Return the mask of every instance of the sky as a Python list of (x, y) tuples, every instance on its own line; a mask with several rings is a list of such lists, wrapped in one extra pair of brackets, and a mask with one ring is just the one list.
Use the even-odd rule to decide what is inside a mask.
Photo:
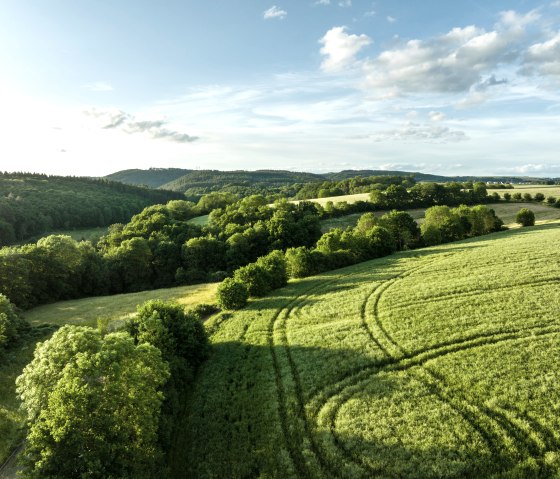
[(1, 0), (0, 5), (0, 170), (97, 177), (128, 168), (245, 169), (280, 169), (321, 173), (349, 169), (405, 170), (448, 175), (507, 175), (560, 176), (560, 0), (422, 0), (161, 0)]

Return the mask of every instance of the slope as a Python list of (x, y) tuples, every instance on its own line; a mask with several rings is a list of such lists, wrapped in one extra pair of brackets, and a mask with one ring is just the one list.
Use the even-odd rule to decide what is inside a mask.
[(209, 324), (215, 351), (197, 383), (188, 417), (184, 418), (185, 435), (177, 439), (174, 453), (176, 477), (477, 477), (512, 475), (519, 477), (544, 477), (559, 473), (560, 387), (556, 365), (560, 359), (559, 278), (560, 225), (556, 223), (495, 234), (443, 246), (406, 252), (296, 282), (232, 315), (222, 315)]
[(119, 171), (106, 176), (105, 178), (114, 181), (118, 181), (126, 184), (135, 185), (145, 185), (152, 188), (157, 188), (178, 178), (188, 173), (193, 170), (177, 168), (151, 168), (147, 170), (137, 169), (131, 169)]

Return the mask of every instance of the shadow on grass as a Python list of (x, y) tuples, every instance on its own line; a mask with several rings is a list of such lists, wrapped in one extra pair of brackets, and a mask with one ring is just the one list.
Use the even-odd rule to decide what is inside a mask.
[[(190, 397), (184, 416), (179, 419), (169, 459), (174, 478), (343, 477), (484, 477), (515, 473), (520, 477), (544, 477), (552, 473), (544, 463), (541, 451), (533, 451), (512, 428), (509, 438), (504, 438), (467, 405), (446, 398), (436, 386), (410, 381), (407, 372), (378, 374), (371, 368), (373, 357), (354, 350), (254, 345), (241, 342), (223, 342), (215, 345), (213, 355), (201, 372)], [(363, 379), (354, 381), (349, 371), (362, 368), (368, 373)], [(385, 431), (395, 428), (391, 434), (377, 435), (375, 421), (385, 422)], [(344, 420), (353, 423), (339, 431), (340, 414), (343, 407), (351, 409), (344, 411)], [(388, 411), (368, 410), (369, 404), (387, 404)], [(381, 355), (377, 362), (380, 371), (389, 366)], [(409, 436), (403, 422), (414, 433)], [(507, 441), (513, 438), (514, 445), (507, 446)]]

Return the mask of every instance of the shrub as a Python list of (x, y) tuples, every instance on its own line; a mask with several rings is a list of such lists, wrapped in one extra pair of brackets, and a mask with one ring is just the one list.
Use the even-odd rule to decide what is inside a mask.
[(535, 222), (535, 217), (534, 213), (530, 210), (526, 208), (521, 208), (523, 209), (520, 209), (516, 216), (516, 222), (520, 224), (524, 227), (529, 226), (533, 226)]
[(272, 290), (271, 277), (265, 268), (255, 263), (251, 263), (234, 271), (234, 279), (243, 284), (246, 285), (249, 295), (253, 297), (261, 297), (266, 295)]
[(505, 201), (509, 202), (511, 200), (512, 196), (510, 193), (504, 193), (503, 197)]
[(534, 197), (535, 201), (541, 202), (544, 201), (545, 197), (543, 193), (536, 193)]
[(286, 285), (288, 280), (287, 269), (287, 263), (285, 255), (280, 250), (275, 250), (267, 255), (258, 259), (256, 263), (257, 265), (262, 267), (269, 275), (270, 285), (272, 289), (277, 289)]
[(532, 201), (533, 199), (531, 194), (529, 193), (524, 193), (523, 195), (523, 199), (526, 201)]
[(512, 196), (514, 200), (518, 201), (522, 199), (522, 194), (518, 192), (517, 192), (512, 195)]
[(556, 202), (556, 198), (553, 196), (549, 196), (546, 201), (550, 205), (554, 205)]
[(247, 303), (249, 295), (247, 287), (243, 282), (231, 278), (227, 278), (219, 285), (217, 292), (217, 300), (220, 307), (224, 309), (239, 309), (245, 306)]

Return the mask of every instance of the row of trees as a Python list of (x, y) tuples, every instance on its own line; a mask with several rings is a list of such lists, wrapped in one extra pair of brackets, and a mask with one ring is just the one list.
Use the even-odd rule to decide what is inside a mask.
[(470, 208), (464, 205), (452, 209), (444, 205), (431, 207), (426, 212), (425, 221), (420, 228), (407, 212), (394, 210), (378, 218), (372, 213), (363, 214), (354, 228), (334, 229), (322, 235), (314, 247), (299, 246), (287, 249), (285, 254), (277, 250), (258, 260), (235, 271), (232, 278), (226, 279), (220, 286), (218, 292), (218, 300), (221, 306), (227, 309), (235, 309), (245, 305), (249, 297), (259, 297), (286, 284), (287, 277), (300, 278), (364, 261), (388, 255), (395, 251), (415, 248), (426, 245), (432, 245), (490, 233), (502, 229), (503, 223), (495, 214), (493, 210), (481, 205)]
[(174, 416), (178, 413), (182, 396), (192, 383), (194, 372), (208, 354), (208, 343), (203, 326), (194, 313), (185, 313), (180, 306), (153, 300), (139, 307), (137, 316), (124, 331), (109, 333), (91, 328), (67, 325), (61, 328), (48, 340), (38, 345), (32, 361), (17, 380), (17, 390), (27, 413), (28, 435), (22, 455), (24, 467), (22, 477), (37, 479), (68, 477), (107, 478), (150, 478), (166, 474), (162, 452), (169, 443)]

